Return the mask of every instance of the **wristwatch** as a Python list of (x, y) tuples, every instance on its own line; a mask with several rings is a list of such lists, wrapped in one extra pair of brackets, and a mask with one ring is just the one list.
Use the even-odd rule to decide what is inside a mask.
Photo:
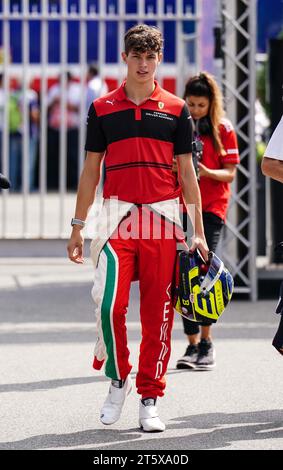
[(85, 221), (82, 220), (77, 218), (72, 218), (71, 221), (71, 226), (78, 225), (82, 227), (86, 226), (85, 225)]

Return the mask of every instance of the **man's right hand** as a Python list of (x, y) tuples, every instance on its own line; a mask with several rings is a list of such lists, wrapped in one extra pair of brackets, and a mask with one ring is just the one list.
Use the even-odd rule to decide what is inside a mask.
[(83, 252), (84, 238), (81, 232), (81, 227), (77, 226), (74, 226), (70, 240), (67, 246), (68, 256), (71, 261), (78, 264), (83, 264), (84, 262)]

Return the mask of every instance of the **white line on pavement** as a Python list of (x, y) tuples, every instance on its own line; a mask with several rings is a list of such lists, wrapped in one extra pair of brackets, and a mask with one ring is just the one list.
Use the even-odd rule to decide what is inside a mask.
[[(95, 330), (95, 322), (82, 322), (84, 323), (76, 322), (37, 322), (15, 323), (5, 322), (0, 325), (0, 333), (19, 333), (40, 332), (49, 331), (47, 332), (74, 331), (83, 332)], [(276, 323), (258, 322), (238, 322), (230, 323), (221, 323), (217, 324), (217, 328), (226, 329), (246, 328), (250, 329), (263, 328), (268, 328), (273, 329)], [(140, 330), (140, 322), (127, 322), (127, 329), (133, 331)], [(182, 330), (183, 328), (182, 324), (178, 322), (174, 326), (174, 330)]]

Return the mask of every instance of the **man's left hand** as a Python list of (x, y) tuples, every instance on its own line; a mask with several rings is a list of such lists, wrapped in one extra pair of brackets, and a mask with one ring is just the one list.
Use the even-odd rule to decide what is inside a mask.
[(202, 256), (207, 263), (208, 259), (208, 255), (209, 249), (206, 242), (205, 238), (194, 236), (196, 237), (192, 237), (192, 244), (190, 248), (190, 251), (193, 252), (197, 249), (199, 250)]

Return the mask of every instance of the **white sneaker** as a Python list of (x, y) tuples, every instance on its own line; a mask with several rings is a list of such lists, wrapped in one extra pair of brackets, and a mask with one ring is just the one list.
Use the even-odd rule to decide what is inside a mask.
[(123, 406), (126, 398), (130, 393), (132, 389), (132, 382), (129, 374), (122, 388), (118, 388), (110, 384), (108, 395), (105, 401), (101, 410), (100, 419), (103, 424), (107, 425), (114, 424), (120, 417)]
[(139, 424), (141, 429), (146, 432), (161, 432), (165, 430), (165, 425), (160, 419), (158, 415), (157, 407), (155, 405), (155, 401), (152, 397), (142, 401), (140, 399), (139, 412)]

